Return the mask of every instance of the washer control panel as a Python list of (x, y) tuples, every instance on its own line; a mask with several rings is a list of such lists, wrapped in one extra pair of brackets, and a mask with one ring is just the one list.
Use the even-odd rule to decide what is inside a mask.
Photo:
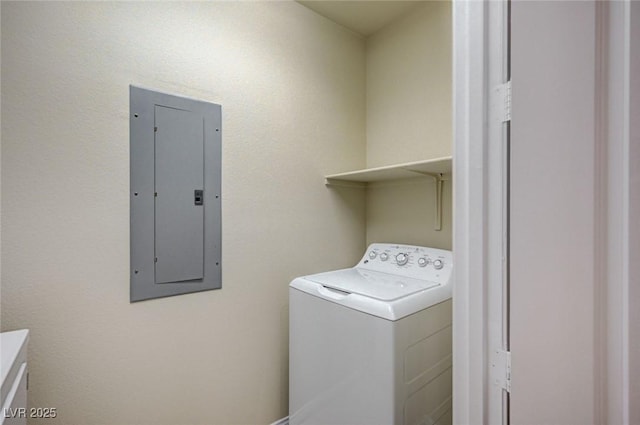
[(452, 271), (452, 255), (451, 251), (419, 246), (394, 244), (374, 243), (369, 246), (365, 254), (356, 267), (371, 270), (419, 279), (443, 283), (448, 282)]

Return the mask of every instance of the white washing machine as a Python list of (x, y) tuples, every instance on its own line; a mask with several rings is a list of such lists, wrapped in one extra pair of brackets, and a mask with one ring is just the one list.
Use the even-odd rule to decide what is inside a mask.
[(451, 286), (452, 256), (450, 251), (406, 245), (376, 243), (370, 246), (356, 267), (296, 278), (290, 283), (290, 372), (289, 421), (290, 425), (403, 424), (451, 424), (452, 363), (451, 316)]

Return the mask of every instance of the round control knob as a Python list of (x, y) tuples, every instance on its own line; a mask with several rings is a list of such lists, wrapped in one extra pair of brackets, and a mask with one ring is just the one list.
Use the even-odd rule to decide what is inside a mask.
[(377, 254), (375, 251), (371, 251), (370, 253), (369, 251), (369, 258), (373, 260), (374, 259), (376, 258)]
[(387, 261), (388, 259), (388, 254), (386, 253), (381, 253), (380, 255), (380, 259), (383, 261)]
[(418, 259), (418, 264), (420, 267), (424, 267), (429, 264), (429, 260), (427, 258), (423, 257), (422, 257)]
[(397, 264), (401, 266), (407, 264), (409, 257), (407, 254), (403, 253), (400, 253), (396, 255), (396, 260)]
[(444, 262), (443, 261), (438, 259), (433, 262), (433, 265), (436, 270), (439, 270), (443, 268), (444, 264)]

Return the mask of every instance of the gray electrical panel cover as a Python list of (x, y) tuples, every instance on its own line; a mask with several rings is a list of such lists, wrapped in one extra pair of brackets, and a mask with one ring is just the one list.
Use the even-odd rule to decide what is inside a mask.
[(137, 301), (221, 288), (221, 105), (166, 94), (130, 86), (130, 216), (131, 254), (130, 301)]

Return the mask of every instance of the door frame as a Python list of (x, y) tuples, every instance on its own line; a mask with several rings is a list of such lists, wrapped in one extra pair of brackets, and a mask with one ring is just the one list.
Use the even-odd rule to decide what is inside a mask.
[(454, 215), (453, 248), (454, 255), (453, 326), (453, 423), (460, 424), (508, 423), (508, 400), (501, 386), (495, 383), (495, 352), (508, 350), (508, 296), (508, 262), (508, 196), (508, 129), (504, 122), (505, 102), (504, 83), (508, 82), (508, 1), (502, 0), (493, 2), (453, 1), (453, 27), (454, 147), (453, 151)]
[(640, 122), (632, 118), (640, 113), (640, 3), (627, 0), (620, 2), (597, 2), (597, 41), (596, 54), (601, 65), (598, 71), (598, 109), (596, 119), (598, 159), (596, 166), (598, 208), (595, 212), (598, 226), (596, 256), (603, 260), (596, 268), (598, 283), (596, 296), (600, 300), (596, 306), (598, 317), (595, 339), (597, 344), (596, 351), (599, 361), (596, 367), (596, 417), (601, 423), (628, 424), (640, 422), (640, 404), (631, 402), (640, 398), (640, 361), (637, 354), (640, 350), (640, 265), (637, 260), (640, 255), (640, 229), (637, 219), (640, 215)]

